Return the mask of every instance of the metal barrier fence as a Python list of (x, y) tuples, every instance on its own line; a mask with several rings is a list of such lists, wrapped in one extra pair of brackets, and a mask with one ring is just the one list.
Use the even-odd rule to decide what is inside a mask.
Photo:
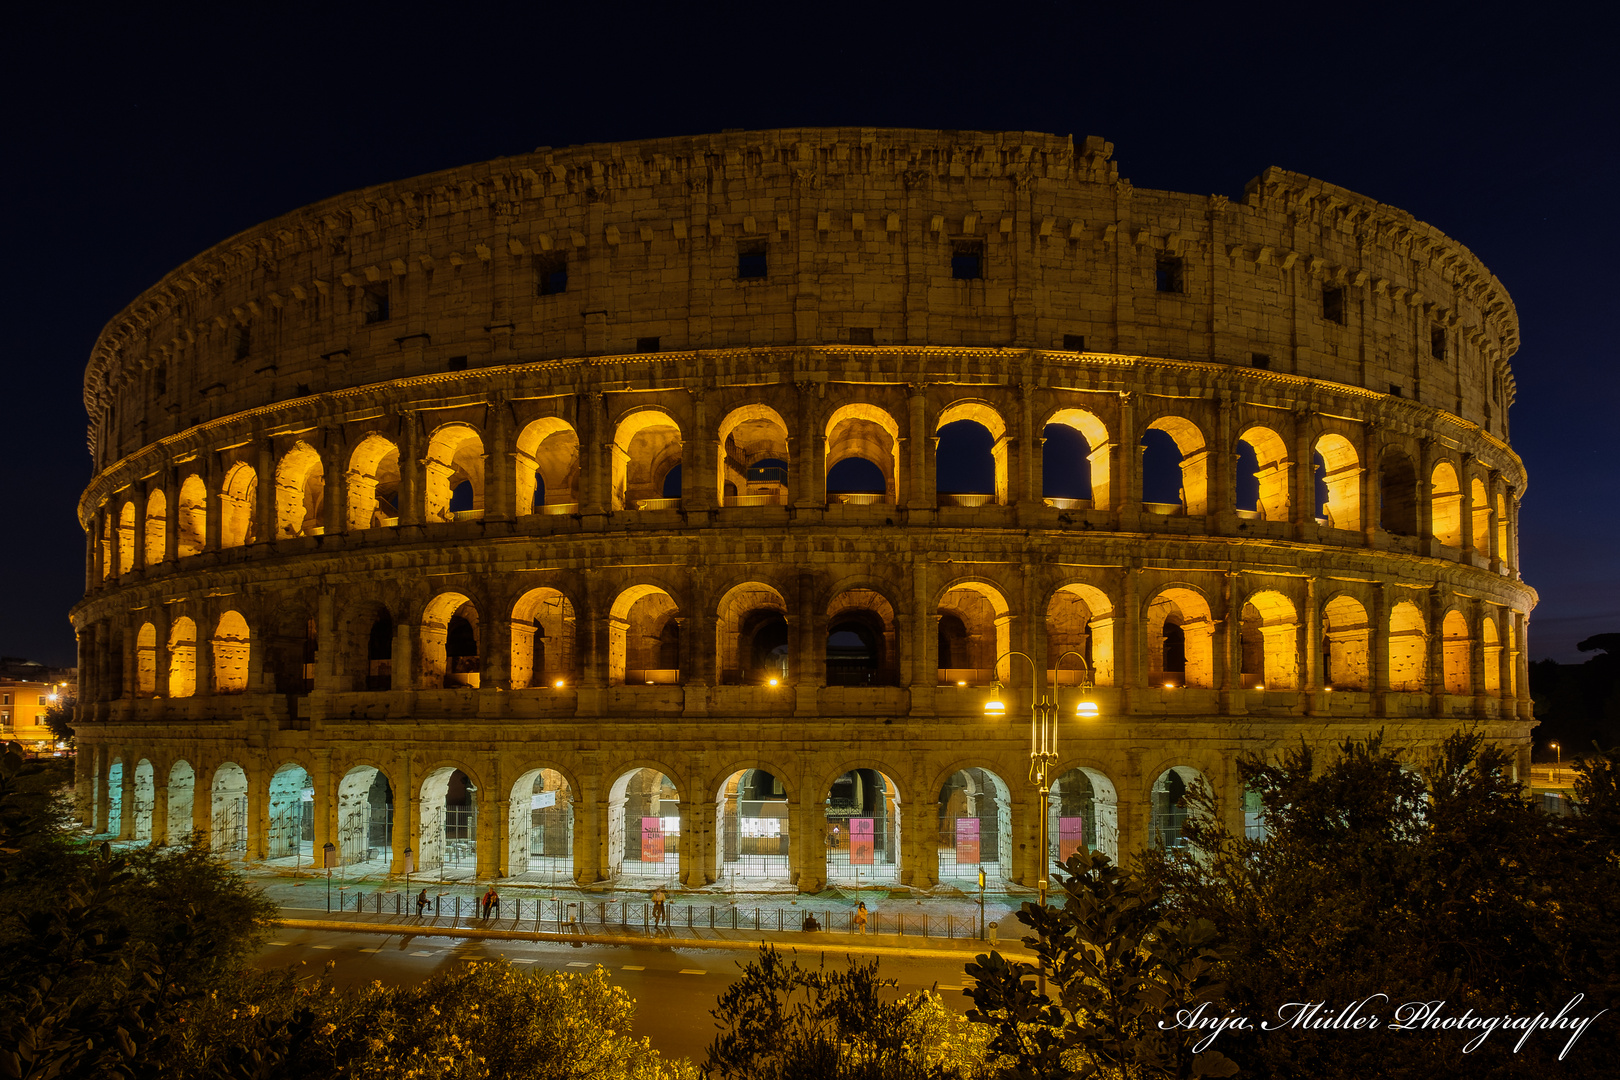
[(857, 924), (856, 912), (848, 909), (783, 908), (666, 903), (662, 919), (654, 923), (654, 903), (645, 900), (591, 901), (504, 899), (495, 903), (486, 919), (477, 898), (453, 894), (431, 895), (419, 914), (415, 897), (398, 891), (355, 892), (340, 888), (336, 901), (337, 911), (420, 918), (422, 927), (481, 926), (583, 933), (590, 927), (606, 931), (632, 929), (672, 933), (675, 929), (768, 932), (819, 931), (962, 939), (982, 939), (982, 928), (995, 924), (989, 913), (964, 914), (869, 910), (864, 929)]

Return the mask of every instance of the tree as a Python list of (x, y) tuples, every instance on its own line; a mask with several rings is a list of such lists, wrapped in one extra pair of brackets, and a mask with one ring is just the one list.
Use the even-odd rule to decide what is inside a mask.
[(977, 1007), (969, 1018), (996, 1027), (991, 1049), (1012, 1057), (1008, 1078), (1094, 1077), (1173, 1078), (1232, 1075), (1236, 1068), (1216, 1049), (1197, 1050), (1195, 1034), (1175, 1025), (1175, 1013), (1202, 1005), (1219, 1010), (1223, 989), (1213, 973), (1225, 954), (1215, 945), (1215, 927), (1206, 919), (1179, 921), (1167, 916), (1159, 888), (1134, 874), (1123, 871), (1101, 853), (1075, 854), (1057, 877), (1063, 900), (1061, 908), (1025, 903), (1016, 917), (1035, 932), (1022, 940), (1033, 949), (1057, 994), (1040, 994), (1033, 985), (1034, 967), (991, 952), (966, 968), (975, 983), (969, 991)]
[(72, 744), (75, 738), (75, 731), (73, 724), (74, 701), (64, 698), (49, 707), (43, 715), (44, 722), (51, 732), (54, 740), (58, 742)]

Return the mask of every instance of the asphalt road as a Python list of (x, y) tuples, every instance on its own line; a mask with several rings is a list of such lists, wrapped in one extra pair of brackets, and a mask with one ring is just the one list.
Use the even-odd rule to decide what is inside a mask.
[[(521, 969), (582, 970), (600, 964), (638, 1001), (633, 1033), (651, 1038), (653, 1047), (669, 1057), (687, 1057), (700, 1064), (716, 1027), (709, 1013), (718, 994), (733, 981), (751, 954), (742, 951), (685, 949), (469, 939), (446, 935), (395, 935), (280, 929), (256, 960), (265, 970), (305, 963), (313, 968), (335, 961), (334, 976), (341, 987), (377, 980), (394, 985), (415, 983), (467, 961), (504, 957)], [(960, 960), (930, 957), (882, 958), (880, 975), (898, 980), (897, 995), (932, 986), (940, 990), (947, 1006), (965, 1012), (972, 1003), (958, 991), (964, 981), (963, 966), (972, 958), (965, 953)], [(843, 963), (845, 951), (827, 953), (827, 963)], [(800, 957), (800, 964), (819, 962), (819, 956)]]

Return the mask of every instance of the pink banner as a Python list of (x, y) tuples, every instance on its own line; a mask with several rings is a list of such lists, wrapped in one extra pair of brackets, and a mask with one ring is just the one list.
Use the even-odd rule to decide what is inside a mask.
[(850, 834), (850, 865), (872, 865), (874, 861), (874, 841), (873, 818), (853, 818), (849, 820)]
[(665, 853), (663, 823), (661, 817), (642, 817), (641, 822), (641, 862), (663, 862)]
[(978, 818), (957, 818), (955, 836), (955, 856), (957, 864), (977, 864), (980, 860), (980, 824)]
[(1059, 862), (1065, 862), (1074, 854), (1085, 850), (1084, 829), (1083, 817), (1059, 817)]

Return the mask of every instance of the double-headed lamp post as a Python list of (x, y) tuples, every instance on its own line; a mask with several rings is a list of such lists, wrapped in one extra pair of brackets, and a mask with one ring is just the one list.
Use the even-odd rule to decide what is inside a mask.
[[(1037, 888), (1039, 905), (1044, 908), (1047, 902), (1049, 853), (1048, 818), (1051, 770), (1058, 760), (1057, 738), (1060, 715), (1057, 701), (1062, 662), (1072, 655), (1078, 660), (1085, 677), (1079, 686), (1081, 697), (1075, 708), (1075, 715), (1082, 720), (1096, 719), (1101, 713), (1092, 697), (1093, 688), (1091, 668), (1081, 653), (1070, 650), (1059, 656), (1053, 668), (1054, 685), (1048, 697), (1043, 674), (1029, 655), (1015, 650), (1004, 654), (996, 660), (995, 670), (999, 672), (1001, 662), (1014, 656), (1021, 657), (1029, 664), (1032, 674), (1031, 746), (1029, 779), (1038, 792), (1038, 873)], [(992, 695), (983, 708), (987, 718), (1006, 717), (1008, 707), (1003, 699), (1004, 688), (998, 678), (993, 685)], [(1045, 972), (1043, 964), (1039, 968), (1039, 991), (1045, 995)]]

